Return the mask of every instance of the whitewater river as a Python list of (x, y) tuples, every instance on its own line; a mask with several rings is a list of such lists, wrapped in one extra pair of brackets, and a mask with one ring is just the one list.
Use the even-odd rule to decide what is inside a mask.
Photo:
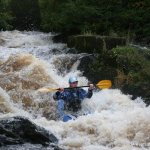
[(5, 32), (0, 32), (0, 118), (15, 116), (23, 116), (27, 117), (36, 124), (43, 127), (53, 133), (59, 140), (59, 147), (69, 150), (122, 150), (133, 150), (150, 149), (150, 107), (146, 107), (141, 98), (138, 98), (134, 101), (131, 100), (131, 95), (124, 95), (119, 89), (108, 89), (99, 91), (95, 91), (93, 97), (84, 101), (82, 109), (80, 113), (89, 113), (91, 114), (79, 116), (75, 121), (70, 121), (66, 123), (57, 120), (56, 113), (56, 106), (57, 102), (54, 101), (52, 97), (52, 93), (41, 93), (36, 90), (46, 85), (53, 88), (60, 87), (67, 87), (68, 85), (67, 81), (70, 76), (73, 75), (77, 76), (79, 80), (79, 85), (87, 85), (88, 79), (82, 76), (82, 72), (76, 69), (80, 63), (79, 59), (87, 54), (70, 54), (66, 45), (61, 43), (53, 43), (52, 39), (53, 35), (50, 33), (33, 32), (7, 31)]

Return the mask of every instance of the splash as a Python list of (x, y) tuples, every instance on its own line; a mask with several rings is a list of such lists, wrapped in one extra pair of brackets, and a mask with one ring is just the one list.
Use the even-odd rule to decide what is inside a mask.
[(0, 90), (0, 114), (5, 114), (11, 112), (13, 112), (13, 109), (10, 103), (12, 102), (10, 102), (10, 98), (9, 95), (5, 92), (7, 91), (4, 91), (1, 87)]
[(150, 135), (149, 137), (150, 129), (150, 107), (146, 107), (141, 98), (138, 98), (132, 102), (131, 95), (124, 95), (120, 90), (116, 89), (96, 91), (91, 99), (86, 99), (82, 104), (82, 109), (79, 113), (81, 114), (76, 120), (65, 123), (57, 120), (56, 113), (56, 108), (57, 102), (52, 99), (53, 93), (42, 93), (38, 92), (39, 88), (47, 86), (53, 88), (64, 87), (68, 87), (68, 78), (72, 75), (78, 76), (79, 81), (79, 85), (86, 85), (88, 81), (77, 68), (77, 67), (80, 62), (80, 58), (86, 54), (66, 54), (67, 50), (66, 45), (61, 43), (55, 44), (52, 40), (53, 35), (51, 33), (47, 34), (39, 32), (5, 31), (7, 32), (0, 32), (0, 108), (0, 118), (19, 115), (28, 117), (35, 123), (45, 128), (53, 133), (59, 140), (59, 146), (65, 149), (94, 150), (111, 150), (109, 149), (117, 150), (121, 150), (134, 149), (132, 150), (146, 149), (150, 149)]
[[(0, 47), (0, 52), (1, 50), (0, 56), (1, 60), (0, 67), (0, 82), (1, 88), (5, 90), (14, 104), (18, 105), (18, 107), (22, 109), (31, 114), (32, 117), (44, 116), (48, 119), (56, 119), (56, 102), (53, 100), (52, 95), (54, 93), (39, 93), (38, 89), (44, 86), (57, 87), (61, 87), (68, 86), (67, 81), (70, 75), (74, 73), (79, 76), (80, 72), (75, 70), (75, 71), (70, 73), (69, 71), (76, 62), (78, 57), (81, 55), (65, 55), (61, 52), (64, 48), (66, 44), (54, 44), (52, 41), (52, 34), (45, 34), (38, 32), (26, 32), (14, 31), (8, 32), (1, 32), (0, 34), (4, 42)], [(59, 51), (59, 53), (54, 53), (54, 49)], [(70, 59), (67, 63), (68, 57)], [(16, 43), (18, 46), (14, 46)], [(62, 68), (61, 72), (59, 68)]]
[(149, 134), (150, 130), (150, 125), (149, 114), (150, 108), (145, 106), (141, 98), (135, 101), (131, 101), (131, 96), (122, 94), (119, 90), (102, 90), (102, 91), (95, 93), (91, 100), (86, 100), (83, 105), (83, 109), (85, 110), (89, 109), (92, 113), (87, 115), (78, 117), (75, 121), (71, 121), (67, 123), (59, 122), (59, 123), (51, 121), (47, 123), (47, 120), (42, 119), (36, 120), (36, 123), (41, 124), (44, 122), (45, 127), (59, 137), (61, 146), (66, 149), (84, 149), (88, 150), (97, 149), (104, 149), (108, 150), (113, 149), (117, 150), (118, 149), (148, 149), (150, 145), (150, 138)]

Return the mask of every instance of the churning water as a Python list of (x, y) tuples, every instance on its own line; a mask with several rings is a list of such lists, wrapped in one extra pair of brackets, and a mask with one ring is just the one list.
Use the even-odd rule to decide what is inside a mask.
[(52, 38), (54, 35), (50, 33), (47, 34), (39, 32), (33, 32), (7, 31), (5, 32), (0, 32), (0, 118), (11, 116), (23, 116), (27, 117), (37, 124), (52, 132), (59, 140), (59, 146), (65, 149), (94, 150), (129, 150), (150, 149), (150, 107), (146, 107), (141, 98), (138, 98), (134, 101), (131, 100), (131, 96), (122, 94), (120, 90), (116, 89), (110, 89), (98, 91), (95, 91), (93, 97), (84, 101), (83, 104), (83, 108), (80, 112), (88, 112), (88, 115), (82, 115), (74, 121), (70, 121), (66, 123), (57, 120), (56, 115), (56, 106), (57, 102), (54, 101), (52, 97), (52, 93), (41, 93), (36, 90), (42, 87), (47, 86), (55, 88), (58, 87), (66, 87), (68, 86), (67, 82), (69, 77), (73, 75), (77, 76), (79, 80), (79, 85), (86, 85), (88, 81), (77, 68), (80, 61), (78, 60), (86, 54), (74, 54), (68, 53), (68, 49), (66, 45), (61, 43), (53, 43)]

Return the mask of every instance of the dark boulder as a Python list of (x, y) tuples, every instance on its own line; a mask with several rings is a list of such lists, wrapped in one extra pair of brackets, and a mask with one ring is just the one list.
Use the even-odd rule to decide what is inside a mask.
[(3, 150), (64, 150), (56, 146), (50, 146), (46, 147), (42, 145), (38, 144), (33, 144), (28, 143), (24, 144), (13, 145), (1, 146), (0, 149)]
[(0, 146), (4, 145), (17, 144), (29, 143), (36, 144), (48, 145), (53, 144), (51, 143), (57, 144), (58, 141), (56, 137), (51, 133), (43, 128), (36, 125), (29, 120), (29, 119), (21, 117), (14, 117), (10, 118), (2, 119), (0, 121)]
[(23, 143), (23, 142), (20, 138), (19, 139), (17, 135), (6, 129), (1, 125), (0, 126), (0, 146), (4, 145), (17, 144)]
[(64, 34), (58, 34), (54, 36), (53, 37), (53, 42), (58, 43), (66, 43), (67, 41), (67, 39), (68, 35)]
[[(80, 63), (78, 67), (79, 70), (82, 71), (83, 75), (87, 77), (89, 81), (94, 82), (92, 83), (96, 83), (100, 81), (101, 80), (103, 80), (108, 79), (113, 81), (111, 82), (113, 82), (115, 75), (116, 77), (117, 72), (115, 67), (113, 66), (113, 62), (110, 60), (113, 59), (109, 57), (109, 62), (106, 60), (106, 56), (97, 54), (98, 55), (88, 55), (84, 57), (83, 56), (80, 60)], [(104, 57), (105, 61), (103, 59)], [(111, 65), (108, 64), (111, 63)]]

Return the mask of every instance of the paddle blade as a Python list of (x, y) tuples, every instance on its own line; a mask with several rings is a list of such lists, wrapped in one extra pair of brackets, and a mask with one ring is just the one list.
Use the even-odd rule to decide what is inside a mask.
[(99, 82), (96, 84), (97, 87), (101, 89), (109, 88), (113, 85), (112, 84), (110, 80), (103, 80)]
[(54, 92), (58, 90), (59, 89), (47, 88), (49, 87), (44, 87), (37, 90), (40, 92)]

